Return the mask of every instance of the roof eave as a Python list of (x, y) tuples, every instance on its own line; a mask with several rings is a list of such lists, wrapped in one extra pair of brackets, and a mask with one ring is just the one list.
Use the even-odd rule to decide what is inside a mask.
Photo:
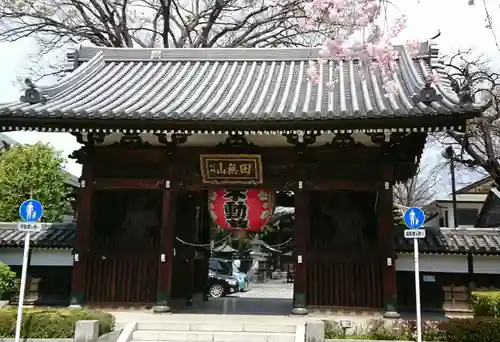
[(226, 131), (228, 129), (253, 130), (310, 129), (318, 130), (367, 129), (385, 129), (389, 128), (400, 129), (410, 129), (414, 131), (434, 131), (430, 128), (436, 128), (440, 130), (449, 129), (463, 129), (466, 120), (480, 116), (481, 112), (474, 112), (452, 113), (428, 116), (408, 116), (378, 117), (367, 119), (361, 118), (351, 119), (297, 120), (292, 118), (288, 120), (178, 120), (134, 119), (102, 119), (94, 118), (90, 119), (65, 117), (23, 117), (6, 110), (2, 110), (2, 130), (6, 131), (25, 130), (56, 131), (63, 131), (72, 129), (76, 131), (83, 131), (92, 129), (109, 130), (115, 131), (132, 129), (153, 130), (206, 130), (207, 128)]

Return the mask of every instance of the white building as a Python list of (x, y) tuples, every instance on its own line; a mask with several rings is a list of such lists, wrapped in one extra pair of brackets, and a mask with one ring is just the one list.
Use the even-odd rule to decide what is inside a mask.
[[(475, 227), (477, 222), (479, 213), (488, 195), (492, 186), (492, 181), (489, 176), (456, 191), (457, 213), (457, 227), (462, 228), (468, 228)], [(455, 228), (452, 195), (448, 194), (437, 198), (436, 200), (425, 206), (425, 212), (437, 215), (427, 222), (427, 226), (434, 227), (446, 227)]]

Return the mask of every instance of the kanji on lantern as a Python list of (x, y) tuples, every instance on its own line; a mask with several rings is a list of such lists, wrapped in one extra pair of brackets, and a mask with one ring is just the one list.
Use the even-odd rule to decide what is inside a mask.
[(260, 231), (270, 219), (273, 213), (275, 196), (272, 191), (268, 191), (259, 189), (237, 190), (221, 190), (210, 191), (209, 195), (209, 210), (213, 221), (223, 229), (231, 231), (237, 230)]

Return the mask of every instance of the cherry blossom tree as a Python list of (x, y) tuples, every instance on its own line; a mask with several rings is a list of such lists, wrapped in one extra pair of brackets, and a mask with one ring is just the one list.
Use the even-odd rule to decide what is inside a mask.
[[(399, 88), (392, 75), (396, 72), (398, 53), (393, 44), (393, 40), (399, 35), (406, 26), (407, 16), (403, 14), (392, 24), (387, 22), (387, 8), (393, 5), (389, 0), (310, 0), (304, 4), (304, 11), (306, 15), (305, 27), (312, 30), (318, 27), (328, 28), (332, 33), (327, 39), (318, 56), (317, 61), (311, 61), (308, 73), (314, 83), (320, 82), (318, 63), (325, 63), (329, 61), (339, 62), (348, 59), (356, 59), (371, 69), (377, 69), (381, 71), (387, 96), (398, 92)], [(420, 44), (417, 40), (407, 43), (408, 52), (413, 55), (419, 51)], [(436, 74), (432, 73), (428, 81), (432, 84), (436, 79)], [(326, 84), (331, 88), (335, 81)], [(364, 73), (364, 68), (359, 68), (360, 72)]]

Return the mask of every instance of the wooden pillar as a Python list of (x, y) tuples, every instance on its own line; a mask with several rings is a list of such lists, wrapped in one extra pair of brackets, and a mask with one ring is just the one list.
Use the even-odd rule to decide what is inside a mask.
[(92, 160), (85, 155), (82, 161), (82, 175), (80, 183), (80, 187), (78, 190), (76, 210), (77, 214), (76, 227), (76, 239), (73, 254), (74, 261), (72, 271), (70, 307), (78, 308), (83, 305), (85, 298), (87, 262), (90, 256), (90, 251), (92, 223), (91, 217), (93, 190), (93, 169)]
[(173, 165), (170, 165), (174, 162), (168, 155), (166, 159), (167, 167), (165, 186), (163, 191), (162, 206), (162, 210), (160, 226), (160, 238), (159, 259), (157, 286), (157, 294), (156, 303), (153, 309), (154, 313), (168, 313), (172, 311), (170, 306), (172, 285), (172, 274), (174, 254), (174, 232), (177, 208), (178, 189), (178, 185), (173, 179)]
[(304, 188), (305, 184), (305, 164), (300, 159), (297, 166), (298, 170), (298, 175), (297, 188), (294, 195), (295, 211), (295, 219), (293, 239), (294, 243), (295, 275), (294, 284), (293, 307), (292, 314), (297, 315), (308, 315), (306, 294), (307, 292), (307, 249), (309, 241), (310, 229), (310, 203), (309, 192)]
[(396, 256), (394, 249), (394, 239), (395, 229), (393, 218), (393, 198), (392, 175), (392, 168), (383, 167), (383, 179), (387, 179), (381, 185), (378, 198), (379, 203), (378, 208), (379, 234), (379, 239), (384, 260), (383, 263), (383, 282), (384, 318), (399, 318), (400, 316), (397, 310), (397, 281), (395, 260)]
[[(199, 223), (201, 231), (201, 244), (209, 245), (211, 241), (211, 223), (208, 210), (208, 195), (205, 191), (201, 193), (202, 198), (200, 202), (200, 210)], [(203, 287), (203, 300), (208, 302), (209, 298), (209, 279), (208, 277), (209, 269), (210, 249), (204, 251), (203, 265), (202, 272), (206, 275), (205, 280)]]
[[(196, 252), (195, 247), (189, 245), (185, 245), (186, 251), (185, 255), (186, 259), (185, 282), (186, 298), (186, 306), (189, 307), (193, 305), (193, 299), (197, 284), (195, 284), (196, 279), (195, 278), (195, 256)], [(192, 243), (197, 243), (197, 226), (198, 224), (197, 219), (195, 198), (191, 197), (188, 197), (185, 203), (186, 208), (184, 212), (187, 213), (185, 229), (187, 230), (186, 235), (186, 242)]]

